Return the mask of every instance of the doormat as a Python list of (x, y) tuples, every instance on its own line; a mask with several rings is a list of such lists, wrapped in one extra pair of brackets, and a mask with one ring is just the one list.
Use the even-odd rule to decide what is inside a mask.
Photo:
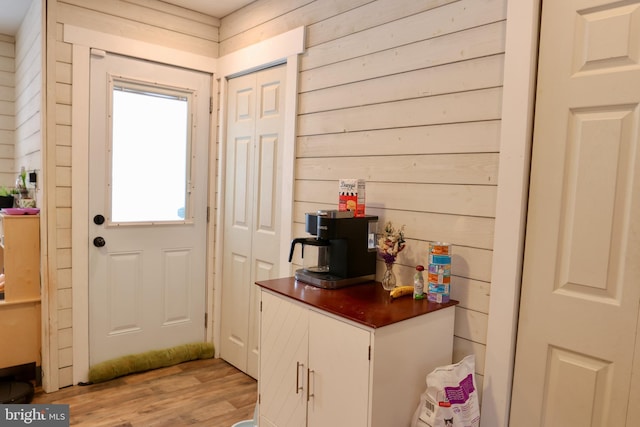
[(89, 382), (86, 384), (92, 384), (102, 382), (122, 376), (126, 375), (174, 365), (184, 362), (189, 361), (212, 358), (214, 355), (214, 347), (212, 343), (197, 342), (160, 350), (154, 350), (136, 354), (124, 356), (102, 362), (90, 367), (89, 372)]

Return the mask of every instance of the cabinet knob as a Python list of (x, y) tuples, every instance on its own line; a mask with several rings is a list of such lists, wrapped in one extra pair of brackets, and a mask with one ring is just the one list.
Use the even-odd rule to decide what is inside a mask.
[(94, 246), (98, 247), (102, 247), (105, 246), (106, 242), (104, 238), (99, 236), (95, 238), (94, 238), (93, 242)]

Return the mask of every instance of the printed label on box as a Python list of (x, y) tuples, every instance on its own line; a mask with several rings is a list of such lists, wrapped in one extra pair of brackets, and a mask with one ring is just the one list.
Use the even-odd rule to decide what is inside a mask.
[(365, 215), (365, 180), (361, 179), (339, 179), (339, 202), (338, 211), (353, 211), (355, 217), (360, 217)]

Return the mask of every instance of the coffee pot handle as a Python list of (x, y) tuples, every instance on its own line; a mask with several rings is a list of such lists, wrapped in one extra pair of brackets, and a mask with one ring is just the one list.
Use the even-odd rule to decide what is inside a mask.
[(296, 244), (299, 243), (302, 245), (302, 256), (304, 259), (304, 243), (309, 239), (305, 238), (296, 238), (292, 240), (291, 244), (289, 257), (288, 261), (291, 262), (293, 257), (294, 249)]

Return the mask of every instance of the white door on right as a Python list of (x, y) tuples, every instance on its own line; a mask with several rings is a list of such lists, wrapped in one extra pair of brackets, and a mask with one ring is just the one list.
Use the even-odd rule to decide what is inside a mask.
[(640, 56), (640, 1), (567, 0), (543, 1), (538, 79), (529, 205), (520, 313), (510, 422), (511, 426), (579, 427), (640, 426), (637, 407), (639, 391), (637, 342), (640, 298)]

